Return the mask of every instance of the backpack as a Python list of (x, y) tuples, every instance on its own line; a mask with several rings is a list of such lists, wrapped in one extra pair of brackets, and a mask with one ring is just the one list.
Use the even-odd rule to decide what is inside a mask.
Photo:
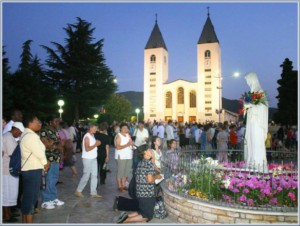
[(163, 199), (163, 197), (161, 196), (157, 197), (156, 196), (156, 201), (154, 209), (154, 217), (159, 219), (163, 219), (167, 217), (168, 215), (168, 214), (165, 207)]
[[(32, 153), (29, 156), (26, 160), (22, 167), (21, 167), (21, 150), (20, 145), (21, 139), (20, 141), (14, 150), (11, 156), (10, 157), (9, 167), (9, 171), (11, 175), (11, 176), (15, 177), (19, 177), (20, 173), (22, 168), (24, 166), (31, 155)], [(26, 134), (22, 137), (23, 138)]]

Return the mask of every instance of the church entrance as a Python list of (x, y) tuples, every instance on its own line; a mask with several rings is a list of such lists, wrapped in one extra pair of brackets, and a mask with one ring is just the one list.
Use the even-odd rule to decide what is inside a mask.
[(189, 122), (196, 122), (196, 116), (189, 116)]
[(183, 116), (178, 116), (177, 122), (178, 121), (179, 122), (183, 122), (184, 120)]

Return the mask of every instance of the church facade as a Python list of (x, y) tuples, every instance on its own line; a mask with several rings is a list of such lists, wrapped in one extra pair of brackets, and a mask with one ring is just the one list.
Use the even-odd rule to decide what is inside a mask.
[(192, 82), (188, 81), (183, 78), (172, 82), (168, 82), (168, 50), (158, 25), (157, 20), (144, 50), (144, 120), (149, 120), (166, 121), (170, 119), (180, 122), (198, 122), (213, 121), (217, 122), (227, 120), (236, 120), (238, 115), (222, 109), (222, 82), (221, 59), (221, 48), (208, 12), (207, 18), (196, 47), (197, 47), (197, 82)]

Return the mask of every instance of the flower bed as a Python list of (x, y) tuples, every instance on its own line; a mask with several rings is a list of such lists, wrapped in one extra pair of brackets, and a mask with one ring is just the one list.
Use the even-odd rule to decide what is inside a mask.
[(288, 208), (291, 211), (297, 211), (298, 203), (298, 172), (293, 164), (268, 164), (269, 172), (262, 172), (254, 167), (249, 169), (244, 168), (244, 162), (218, 164), (216, 160), (201, 157), (203, 158), (193, 160), (188, 164), (185, 163), (183, 168), (178, 172), (175, 173), (165, 181), (166, 186), (169, 191), (187, 196), (194, 197), (200, 200), (208, 202), (218, 202), (230, 206), (232, 205), (250, 209), (261, 208), (269, 209), (273, 211), (283, 211)]

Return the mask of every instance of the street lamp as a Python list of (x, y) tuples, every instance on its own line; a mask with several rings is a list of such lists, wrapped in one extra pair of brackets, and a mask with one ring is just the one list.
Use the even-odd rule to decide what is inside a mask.
[(97, 118), (100, 116), (97, 114), (95, 114), (94, 117), (97, 121)]
[(221, 82), (222, 79), (226, 77), (235, 77), (235, 78), (239, 77), (240, 73), (239, 72), (235, 72), (233, 75), (227, 76), (215, 76), (215, 78), (219, 78), (219, 86), (215, 87), (219, 90), (219, 106), (217, 111), (216, 109), (216, 111), (219, 116), (219, 124), (221, 121), (221, 115), (222, 111), (221, 106), (221, 91), (223, 88)]
[(135, 111), (137, 114), (137, 124), (138, 122), (138, 114), (140, 113), (140, 109), (138, 107)]
[(59, 100), (58, 102), (59, 110), (58, 111), (60, 115), (60, 118), (62, 118), (62, 115), (63, 111), (62, 106), (64, 106), (64, 101), (63, 100)]

